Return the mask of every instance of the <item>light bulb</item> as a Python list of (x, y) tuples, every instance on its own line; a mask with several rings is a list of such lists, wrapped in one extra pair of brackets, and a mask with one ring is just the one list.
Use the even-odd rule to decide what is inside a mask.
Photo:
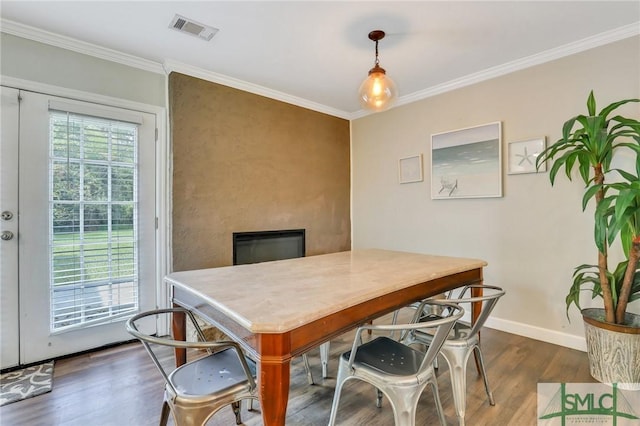
[(372, 110), (377, 112), (386, 110), (394, 104), (397, 97), (397, 90), (395, 84), (385, 73), (379, 66), (378, 70), (372, 69), (368, 77), (361, 85), (359, 89), (359, 98), (361, 106), (366, 109)]

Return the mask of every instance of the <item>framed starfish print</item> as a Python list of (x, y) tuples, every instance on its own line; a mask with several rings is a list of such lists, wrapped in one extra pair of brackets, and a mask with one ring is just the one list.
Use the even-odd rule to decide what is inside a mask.
[(546, 163), (541, 165), (540, 169), (536, 170), (536, 159), (545, 148), (545, 137), (535, 139), (513, 142), (509, 143), (508, 150), (508, 174), (536, 173), (537, 172), (546, 171)]

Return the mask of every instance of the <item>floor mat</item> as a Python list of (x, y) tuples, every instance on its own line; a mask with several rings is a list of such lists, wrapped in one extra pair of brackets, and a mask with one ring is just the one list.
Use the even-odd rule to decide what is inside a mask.
[(46, 363), (2, 374), (0, 377), (0, 406), (29, 398), (46, 393), (51, 391), (53, 378), (54, 362), (51, 361)]

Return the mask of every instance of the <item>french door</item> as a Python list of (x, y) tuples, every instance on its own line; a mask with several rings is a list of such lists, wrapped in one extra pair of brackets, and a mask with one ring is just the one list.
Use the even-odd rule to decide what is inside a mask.
[(2, 267), (0, 286), (2, 293), (2, 368), (29, 363), (77, 352), (129, 339), (123, 322), (135, 312), (153, 308), (156, 303), (156, 215), (155, 152), (156, 118), (154, 114), (117, 108), (2, 87), (2, 132), (1, 211), (6, 212), (0, 220)]
[(19, 344), (18, 323), (19, 319), (17, 278), (18, 274), (18, 246), (17, 242), (18, 228), (18, 167), (17, 163), (18, 153), (18, 130), (19, 116), (18, 91), (14, 89), (6, 89), (1, 87), (0, 122), (0, 207), (2, 211), (0, 219), (0, 231), (2, 239), (0, 241), (0, 368), (15, 366), (19, 364)]

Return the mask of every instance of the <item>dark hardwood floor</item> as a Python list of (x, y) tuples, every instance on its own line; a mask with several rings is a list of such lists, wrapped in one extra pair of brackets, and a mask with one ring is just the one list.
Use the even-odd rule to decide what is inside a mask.
[[(53, 392), (0, 407), (0, 425), (5, 426), (67, 425), (130, 426), (157, 425), (163, 394), (163, 382), (144, 349), (136, 342), (105, 350), (55, 361)], [(484, 329), (482, 345), (490, 383), (497, 404), (493, 407), (488, 404), (483, 384), (471, 360), (468, 368), (466, 425), (536, 425), (537, 382), (591, 382), (586, 353), (490, 329)], [(338, 355), (351, 347), (353, 333), (348, 333), (332, 341), (329, 371), (330, 377), (323, 380), (321, 376), (318, 351), (312, 351), (309, 355), (317, 385), (308, 385), (301, 359), (297, 358), (292, 361), (290, 396), (288, 407), (287, 425), (304, 426), (318, 426), (327, 424), (333, 396)], [(379, 410), (375, 405), (375, 391), (368, 384), (352, 382), (345, 385), (338, 415), (338, 424), (347, 425), (388, 426), (394, 424), (390, 405), (385, 401)], [(449, 424), (457, 424), (446, 363), (442, 359), (438, 373), (439, 387), (446, 418)], [(437, 425), (438, 421), (431, 391), (427, 388), (421, 398), (417, 421), (417, 425)], [(208, 425), (223, 426), (235, 424), (231, 408), (224, 408), (210, 421)], [(253, 412), (243, 409), (243, 420), (246, 425), (262, 425), (258, 406)], [(164, 362), (171, 362), (171, 353), (167, 352)]]

